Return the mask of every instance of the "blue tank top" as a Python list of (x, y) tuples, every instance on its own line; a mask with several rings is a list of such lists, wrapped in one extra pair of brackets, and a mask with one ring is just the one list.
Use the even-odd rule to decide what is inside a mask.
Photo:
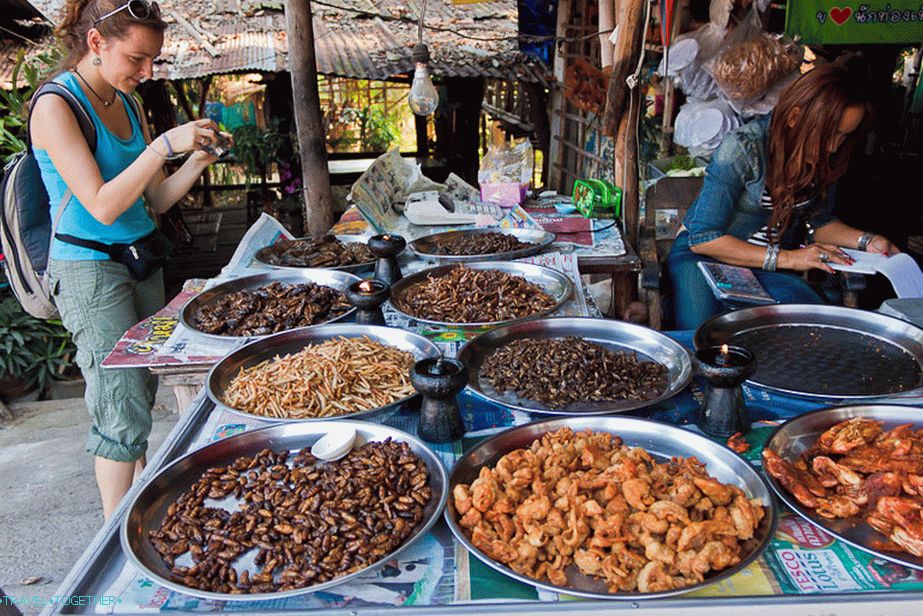
[[(122, 139), (111, 132), (100, 119), (72, 73), (66, 72), (53, 79), (75, 94), (92, 118), (97, 133), (97, 145), (94, 155), (104, 183), (112, 180), (126, 168), (139, 156), (146, 146), (142, 131), (137, 118), (124, 94), (119, 92), (131, 122), (132, 132), (130, 139)], [(154, 231), (155, 225), (140, 198), (110, 225), (105, 225), (94, 218), (84, 207), (76, 197), (71, 196), (56, 231), (80, 238), (98, 241), (106, 244), (119, 243), (130, 243)], [(52, 163), (47, 151), (35, 148), (34, 154), (38, 164), (43, 182), (49, 195), (51, 221), (55, 220), (59, 204), (67, 189), (65, 182)], [(52, 244), (51, 257), (60, 260), (105, 260), (109, 258), (106, 254), (56, 240)]]

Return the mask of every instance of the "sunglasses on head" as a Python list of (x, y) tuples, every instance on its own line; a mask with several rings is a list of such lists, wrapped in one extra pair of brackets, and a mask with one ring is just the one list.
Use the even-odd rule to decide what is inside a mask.
[(148, 0), (129, 0), (126, 3), (100, 17), (95, 20), (94, 25), (98, 24), (108, 18), (113, 16), (122, 11), (126, 10), (132, 18), (138, 21), (142, 21), (147, 19), (153, 15), (158, 18), (161, 13), (157, 2), (148, 2)]

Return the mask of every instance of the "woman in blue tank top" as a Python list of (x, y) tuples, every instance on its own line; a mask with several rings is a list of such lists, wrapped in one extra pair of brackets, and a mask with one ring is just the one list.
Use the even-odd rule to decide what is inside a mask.
[[(93, 120), (97, 136), (96, 151), (91, 151), (69, 106), (58, 96), (41, 96), (31, 111), (32, 143), (50, 199), (52, 220), (67, 190), (72, 193), (58, 225), (58, 233), (105, 244), (132, 243), (150, 234), (156, 228), (149, 212), (163, 214), (181, 198), (215, 157), (200, 149), (217, 141), (216, 125), (209, 119), (189, 122), (152, 139), (145, 119), (136, 115), (130, 98), (140, 82), (152, 77), (154, 60), (161, 52), (166, 27), (156, 3), (145, 0), (67, 0), (64, 18), (56, 32), (68, 53), (55, 80), (75, 94)], [(93, 421), (86, 449), (95, 456), (96, 476), (107, 520), (144, 465), (157, 381), (142, 369), (103, 370), (100, 363), (127, 329), (164, 306), (162, 271), (158, 270), (144, 281), (134, 279), (124, 264), (111, 260), (106, 253), (56, 240), (52, 246), (49, 270), (52, 293), (66, 328), (71, 332), (78, 350), (77, 361), (87, 382), (86, 403)], [(191, 152), (184, 164), (169, 177), (162, 171), (165, 159)]]

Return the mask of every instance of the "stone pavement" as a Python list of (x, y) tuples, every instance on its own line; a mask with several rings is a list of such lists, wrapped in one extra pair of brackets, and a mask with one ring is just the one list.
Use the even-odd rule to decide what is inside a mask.
[[(10, 406), (16, 418), (11, 421), (0, 420), (0, 557), (0, 589), (10, 598), (53, 596), (57, 588), (102, 525), (102, 510), (93, 470), (93, 457), (83, 449), (90, 422), (83, 400), (79, 398), (15, 404)], [(153, 413), (154, 425), (149, 444), (149, 458), (156, 450), (180, 417), (174, 411), (176, 403), (171, 390), (161, 387)], [(18, 613), (0, 596), (0, 616)], [(17, 606), (26, 615), (37, 614), (41, 608), (21, 603)]]

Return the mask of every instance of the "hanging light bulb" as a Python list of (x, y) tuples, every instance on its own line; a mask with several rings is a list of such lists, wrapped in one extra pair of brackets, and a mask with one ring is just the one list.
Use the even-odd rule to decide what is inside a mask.
[(432, 82), (428, 68), (430, 57), (428, 47), (421, 42), (414, 46), (412, 57), (415, 63), (415, 69), (414, 76), (408, 99), (409, 106), (416, 115), (425, 116), (431, 115), (437, 107), (439, 102), (438, 93)]

